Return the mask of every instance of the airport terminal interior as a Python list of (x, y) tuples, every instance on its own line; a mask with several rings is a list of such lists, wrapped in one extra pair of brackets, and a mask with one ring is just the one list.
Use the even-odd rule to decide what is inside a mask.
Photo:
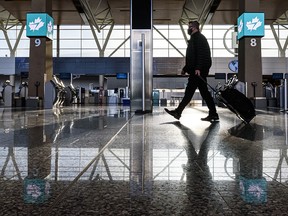
[[(133, 12), (138, 10), (136, 0), (48, 0), (8, 1), (0, 0), (0, 40), (3, 45), (0, 50), (0, 215), (6, 216), (56, 215), (102, 216), (111, 215), (143, 216), (246, 215), (288, 215), (288, 157), (287, 153), (288, 139), (288, 89), (287, 46), (288, 2), (284, 0), (263, 1), (257, 0), (234, 1), (230, 0), (146, 0), (143, 9), (151, 12), (149, 19)], [(199, 21), (211, 47), (213, 64), (207, 81), (216, 91), (209, 89), (216, 105), (219, 121), (202, 121), (208, 114), (208, 109), (198, 90), (182, 113), (181, 118), (177, 119), (165, 112), (163, 108), (175, 109), (183, 98), (188, 76), (181, 76), (180, 72), (185, 63), (187, 23), (192, 20)], [(227, 89), (238, 91), (250, 102), (255, 110), (255, 116), (247, 120), (225, 104), (221, 97)], [(256, 30), (261, 24), (261, 16), (265, 14), (265, 34), (239, 36), (239, 30), (235, 32), (235, 25), (239, 16), (254, 12), (257, 8)], [(36, 30), (28, 33), (28, 18), (39, 12), (33, 22), (38, 22), (43, 14), (54, 21), (54, 31), (52, 39), (45, 31), (45, 36), (33, 35)], [(145, 21), (144, 30), (136, 25), (141, 25)], [(258, 49), (259, 41), (263, 45)]]

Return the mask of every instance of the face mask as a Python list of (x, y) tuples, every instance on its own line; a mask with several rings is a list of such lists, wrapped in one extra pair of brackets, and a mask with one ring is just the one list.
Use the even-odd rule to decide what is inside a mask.
[(188, 35), (191, 35), (192, 33), (192, 28), (190, 27), (187, 31)]

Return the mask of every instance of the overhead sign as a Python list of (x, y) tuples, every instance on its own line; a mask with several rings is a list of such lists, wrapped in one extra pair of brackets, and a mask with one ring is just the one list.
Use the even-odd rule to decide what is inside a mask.
[(264, 13), (243, 13), (243, 14), (239, 16), (237, 20), (238, 30), (238, 40), (243, 37), (248, 36), (254, 36), (263, 37), (264, 35), (264, 24), (265, 26), (264, 19)]
[(26, 18), (26, 36), (29, 37), (46, 37), (52, 40), (53, 40), (53, 30), (54, 22), (53, 18), (46, 13), (27, 13)]

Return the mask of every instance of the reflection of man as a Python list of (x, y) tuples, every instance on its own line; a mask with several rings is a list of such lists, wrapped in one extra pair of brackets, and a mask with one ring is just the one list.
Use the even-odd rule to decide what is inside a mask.
[(184, 109), (188, 104), (191, 100), (197, 88), (198, 88), (202, 97), (205, 101), (208, 107), (209, 111), (209, 115), (201, 120), (206, 121), (218, 121), (219, 119), (213, 99), (208, 89), (206, 84), (198, 77), (201, 76), (206, 82), (209, 71), (212, 64), (210, 49), (208, 42), (205, 36), (200, 33), (199, 27), (199, 23), (196, 21), (189, 22), (188, 34), (191, 35), (186, 52), (186, 63), (181, 73), (183, 76), (187, 73), (190, 75), (188, 81), (184, 97), (177, 108), (174, 110), (169, 110), (165, 108), (165, 111), (177, 119), (180, 119), (182, 113)]
[(221, 198), (217, 197), (217, 192), (214, 188), (214, 186), (208, 164), (208, 153), (210, 148), (210, 144), (213, 143), (216, 134), (218, 133), (219, 125), (218, 123), (213, 123), (206, 129), (208, 132), (205, 140), (202, 142), (198, 155), (193, 145), (194, 140), (188, 139), (193, 132), (188, 128), (182, 125), (178, 122), (179, 123), (175, 123), (182, 131), (188, 142), (186, 148), (188, 160), (186, 165), (184, 168), (184, 172), (186, 172), (186, 185), (188, 198), (190, 202), (186, 206), (185, 212), (189, 211), (193, 215), (211, 215), (223, 213), (223, 208), (219, 202), (221, 201)]

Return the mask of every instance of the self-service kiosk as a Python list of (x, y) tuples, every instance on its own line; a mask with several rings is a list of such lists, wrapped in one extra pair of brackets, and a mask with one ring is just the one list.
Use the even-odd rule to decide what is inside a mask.
[(77, 88), (76, 92), (77, 96), (77, 104), (85, 104), (85, 88), (81, 87)]
[(18, 107), (25, 107), (26, 105), (26, 100), (28, 97), (28, 82), (21, 82), (21, 84), (20, 84), (18, 92), (15, 92), (14, 96), (15, 106)]
[(56, 91), (55, 90), (55, 94), (56, 92), (53, 105), (57, 107), (58, 107), (62, 106), (65, 98), (65, 86), (61, 80), (60, 80), (54, 75), (52, 78), (51, 82), (53, 83)]
[(4, 103), (4, 106), (7, 107), (12, 107), (13, 103), (13, 86), (11, 85), (9, 80), (6, 80), (2, 87), (3, 87), (2, 94), (3, 99)]
[(123, 104), (123, 98), (126, 98), (126, 93), (125, 88), (118, 88), (118, 100), (120, 104)]
[(287, 84), (288, 78), (288, 73), (285, 73), (283, 78), (284, 78), (281, 82), (281, 93), (283, 94), (280, 94), (280, 107), (283, 108), (284, 111), (287, 111), (288, 109), (288, 91), (287, 93), (288, 89), (288, 82)]
[(54, 74), (51, 80), (45, 84), (45, 95), (44, 108), (47, 108), (58, 107), (62, 106), (65, 100), (65, 96), (66, 92), (65, 90), (65, 86), (62, 81), (58, 79)]
[[(266, 97), (268, 101), (273, 99), (275, 100), (274, 102), (276, 105), (276, 107), (287, 109), (283, 107), (285, 107), (285, 101), (287, 101), (287, 90), (285, 90), (285, 81), (284, 74), (282, 73), (274, 73), (273, 72), (272, 77), (273, 84), (266, 84), (265, 91)], [(274, 97), (273, 95), (274, 93)]]
[(276, 91), (276, 87), (271, 84), (273, 83), (267, 82), (268, 83), (263, 83), (264, 98), (265, 96), (267, 100), (267, 107), (277, 107), (280, 105), (277, 105), (277, 98)]
[(71, 84), (65, 87), (65, 92), (64, 105), (67, 106), (71, 105), (74, 101), (77, 96), (77, 91), (75, 87), (74, 88), (73, 84)]
[(28, 96), (28, 82), (22, 82), (20, 86), (19, 87), (18, 96), (22, 98), (27, 98)]

